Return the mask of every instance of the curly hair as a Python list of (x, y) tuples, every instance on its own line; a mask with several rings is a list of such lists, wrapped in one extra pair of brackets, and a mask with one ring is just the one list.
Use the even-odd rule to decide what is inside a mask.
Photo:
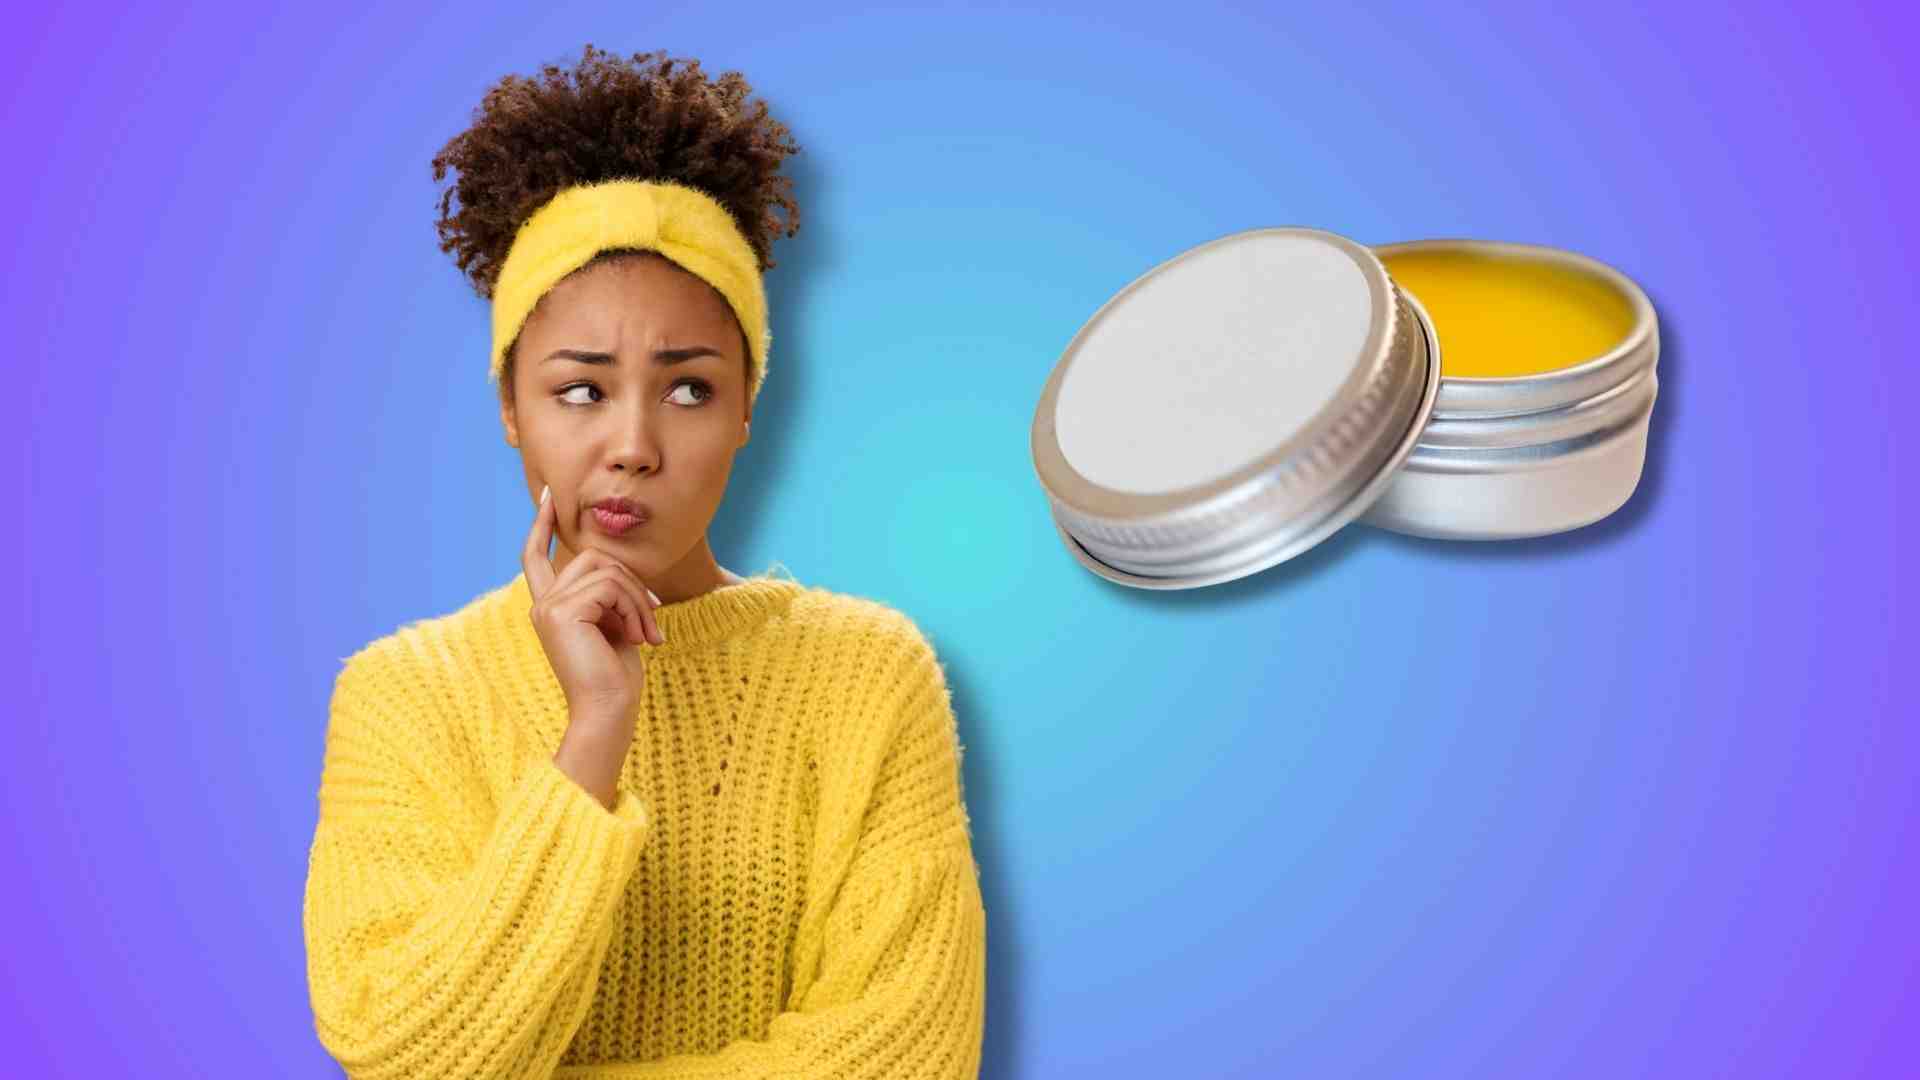
[[(589, 44), (573, 69), (546, 63), (536, 79), (507, 74), (487, 91), (469, 128), (452, 139), (431, 160), (434, 181), (457, 169), (459, 178), (439, 196), (439, 242), (482, 298), (490, 301), (509, 248), (521, 224), (564, 187), (621, 178), (676, 181), (703, 190), (724, 206), (745, 235), (763, 272), (775, 266), (770, 249), (774, 237), (796, 235), (800, 218), (790, 178), (776, 174), (785, 157), (799, 151), (785, 125), (769, 116), (765, 101), (746, 102), (752, 88), (737, 70), (709, 80), (697, 59), (672, 60), (664, 51), (634, 54), (629, 62)], [(501, 382), (501, 394), (511, 399), (514, 349), (508, 346)], [(634, 251), (602, 251), (588, 266)]]

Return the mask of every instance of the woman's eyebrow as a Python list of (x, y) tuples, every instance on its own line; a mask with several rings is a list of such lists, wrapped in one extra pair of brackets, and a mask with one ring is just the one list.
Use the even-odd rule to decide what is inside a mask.
[[(703, 355), (723, 356), (718, 350), (707, 346), (694, 346), (685, 348), (657, 350), (653, 355), (654, 362), (664, 365), (678, 364)], [(614, 363), (614, 356), (608, 353), (562, 348), (549, 354), (541, 363), (559, 359), (570, 360), (586, 364), (609, 365)]]

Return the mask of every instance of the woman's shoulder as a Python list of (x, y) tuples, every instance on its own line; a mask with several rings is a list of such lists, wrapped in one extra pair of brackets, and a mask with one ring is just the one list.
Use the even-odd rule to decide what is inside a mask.
[(510, 586), (490, 589), (463, 603), (456, 609), (403, 622), (390, 632), (374, 638), (343, 659), (343, 664), (351, 665), (357, 662), (367, 666), (406, 665), (418, 670), (433, 670), (452, 666), (456, 647), (469, 641), (487, 626)]
[(826, 760), (868, 761), (873, 747), (900, 745), (900, 739), (934, 739), (958, 750), (958, 734), (946, 670), (930, 633), (903, 609), (881, 600), (811, 587), (792, 604), (792, 619), (813, 626), (819, 649), (799, 659), (812, 678), (829, 682), (844, 693), (829, 696), (840, 706), (829, 710), (817, 730), (816, 753)]
[(455, 712), (471, 706), (466, 698), (472, 694), (482, 666), (476, 658), (490, 647), (500, 647), (508, 637), (499, 625), (498, 610), (506, 595), (506, 587), (491, 589), (449, 612), (411, 620), (367, 642), (342, 659), (335, 677), (336, 693), (346, 690), (370, 692), (412, 714)]
[(931, 693), (942, 693), (948, 685), (945, 665), (936, 648), (934, 636), (904, 610), (882, 600), (810, 586), (791, 603), (789, 618), (806, 631), (800, 635), (816, 644), (804, 657), (804, 667), (815, 676), (845, 686), (859, 685), (871, 689), (861, 698), (884, 714), (897, 712), (900, 705)]
[(931, 636), (911, 617), (899, 608), (881, 600), (810, 585), (803, 586), (790, 606), (788, 618), (798, 626), (829, 640), (834, 645), (854, 653), (869, 654), (895, 661), (934, 652)]
[[(469, 820), (494, 797), (502, 770), (517, 760), (518, 734), (495, 703), (492, 680), (503, 676), (489, 668), (488, 644), (512, 638), (496, 590), (443, 614), (408, 621), (364, 644), (340, 660), (328, 711), (327, 758), (357, 769), (361, 762), (380, 762), (419, 781), (447, 806), (447, 820)], [(515, 657), (502, 656), (497, 667), (510, 667)]]

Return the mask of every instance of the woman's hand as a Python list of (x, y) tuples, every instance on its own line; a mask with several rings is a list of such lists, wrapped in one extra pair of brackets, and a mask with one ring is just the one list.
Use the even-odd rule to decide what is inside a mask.
[(594, 548), (581, 551), (556, 575), (549, 554), (558, 513), (549, 489), (543, 489), (542, 500), (523, 549), (523, 568), (533, 599), (531, 617), (545, 654), (564, 691), (572, 718), (590, 717), (610, 723), (622, 721), (630, 725), (644, 685), (644, 664), (637, 644), (641, 641), (664, 643), (652, 613), (659, 602), (635, 574), (616, 559)]

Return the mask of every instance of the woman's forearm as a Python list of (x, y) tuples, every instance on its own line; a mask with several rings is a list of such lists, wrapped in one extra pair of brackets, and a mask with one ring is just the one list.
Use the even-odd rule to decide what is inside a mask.
[(556, 765), (611, 812), (616, 806), (618, 781), (633, 737), (631, 718), (613, 720), (592, 716), (573, 716), (553, 759)]

